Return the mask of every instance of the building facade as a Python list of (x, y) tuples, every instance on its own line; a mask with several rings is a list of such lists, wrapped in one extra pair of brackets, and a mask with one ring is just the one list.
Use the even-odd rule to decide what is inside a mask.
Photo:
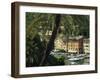
[(61, 39), (59, 38), (58, 37), (55, 41), (55, 49), (61, 49), (66, 51), (67, 49), (66, 43)]
[(90, 53), (90, 46), (89, 39), (83, 39), (83, 37), (81, 36), (77, 36), (79, 37), (69, 37), (69, 40), (65, 42), (65, 40), (64, 42), (61, 38), (57, 38), (55, 41), (55, 49), (61, 49), (67, 51), (65, 52), (76, 54), (74, 53), (78, 54), (85, 53)]
[(83, 37), (81, 36), (77, 36), (79, 37), (69, 37), (69, 40), (65, 42), (65, 41), (60, 38), (57, 38), (55, 41), (55, 49), (62, 49), (69, 53), (83, 53)]
[(84, 49), (84, 53), (90, 53), (90, 43), (89, 39), (84, 39), (83, 43)]
[(69, 37), (68, 46), (68, 53), (79, 53), (77, 54), (83, 53), (83, 37), (81, 36), (77, 36), (79, 37)]

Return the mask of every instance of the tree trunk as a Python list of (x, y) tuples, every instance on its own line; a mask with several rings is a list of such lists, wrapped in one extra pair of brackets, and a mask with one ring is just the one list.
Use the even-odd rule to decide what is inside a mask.
[(55, 23), (53, 31), (49, 41), (47, 45), (46, 50), (40, 63), (40, 66), (45, 65), (47, 59), (54, 46), (54, 42), (56, 38), (58, 30), (60, 26), (61, 15), (59, 14), (57, 14), (55, 18)]

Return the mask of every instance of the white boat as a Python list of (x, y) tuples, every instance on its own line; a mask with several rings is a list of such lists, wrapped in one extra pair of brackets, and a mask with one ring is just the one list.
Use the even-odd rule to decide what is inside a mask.
[(84, 57), (86, 55), (84, 54), (79, 54), (75, 57)]
[(84, 59), (84, 57), (74, 57), (67, 60), (73, 61), (76, 61)]
[(78, 64), (75, 62), (71, 62), (71, 66), (72, 65)]

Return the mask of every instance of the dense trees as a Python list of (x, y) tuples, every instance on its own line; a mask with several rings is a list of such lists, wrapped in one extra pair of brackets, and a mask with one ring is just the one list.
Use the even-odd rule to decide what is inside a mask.
[(57, 37), (60, 37), (64, 40), (68, 41), (69, 36), (75, 36), (82, 35), (86, 38), (90, 37), (89, 36), (89, 16), (87, 15), (75, 15), (59, 14), (53, 14), (37, 13), (27, 12), (26, 15), (26, 65), (27, 67), (36, 66), (45, 65), (49, 64), (50, 66), (51, 61), (49, 61), (53, 59), (55, 62), (55, 64), (52, 65), (57, 65), (56, 63), (59, 63), (59, 60), (54, 59), (54, 57), (49, 55), (50, 53), (54, 47), (54, 42)]

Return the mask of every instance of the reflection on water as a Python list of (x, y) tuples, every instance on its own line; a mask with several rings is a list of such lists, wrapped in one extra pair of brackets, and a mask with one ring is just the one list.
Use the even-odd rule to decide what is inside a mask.
[(56, 57), (60, 57), (61, 56), (65, 57), (65, 61), (64, 59), (65, 65), (82, 65), (89, 64), (90, 60), (89, 62), (90, 58), (89, 54), (84, 54), (86, 53), (82, 54), (84, 53), (80, 54), (75, 54), (63, 53), (59, 52), (61, 53), (57, 53), (51, 52), (52, 55)]
[(77, 54), (75, 55), (70, 55), (65, 61), (66, 66), (67, 65), (71, 65), (84, 64), (89, 64), (89, 54)]

